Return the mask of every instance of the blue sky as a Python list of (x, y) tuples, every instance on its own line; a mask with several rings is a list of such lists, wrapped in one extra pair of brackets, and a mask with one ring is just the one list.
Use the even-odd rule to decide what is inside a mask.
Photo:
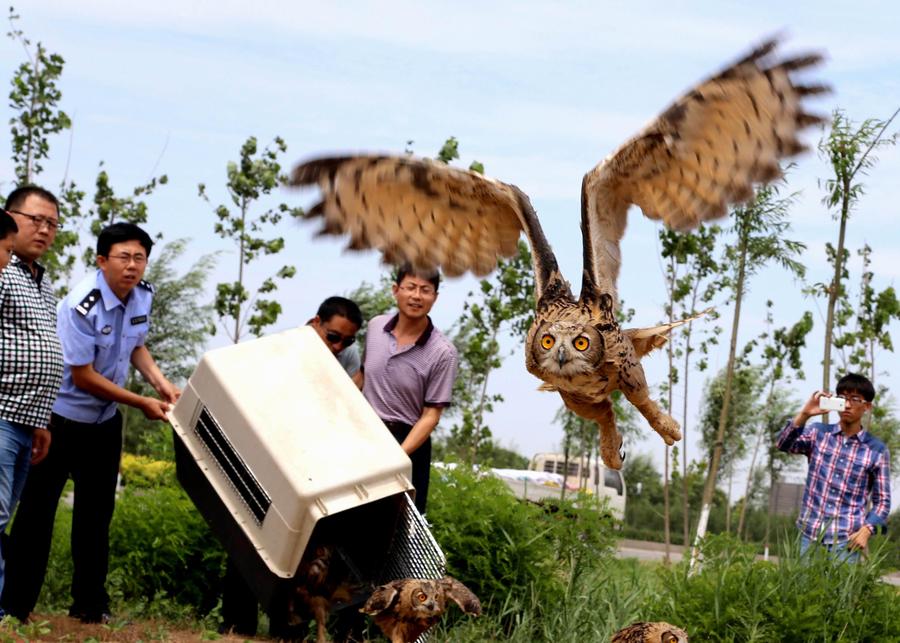
[[(62, 106), (74, 120), (73, 132), (54, 138), (42, 182), (57, 186), (70, 156), (69, 177), (90, 188), (102, 160), (117, 190), (123, 193), (157, 173), (167, 173), (171, 182), (151, 197), (150, 231), (193, 239), (193, 253), (222, 251), (214, 281), (234, 279), (235, 253), (213, 233), (212, 211), (197, 195), (197, 183), (204, 182), (214, 202), (224, 201), (225, 166), (250, 134), (265, 142), (280, 134), (290, 146), (284, 164), (333, 151), (402, 151), (410, 139), (417, 154), (433, 155), (449, 135), (459, 138), (463, 164), (479, 159), (489, 175), (518, 185), (531, 197), (565, 273), (577, 280), (580, 271), (579, 192), (582, 175), (686, 89), (770, 34), (784, 33), (787, 51), (823, 50), (829, 62), (811, 76), (834, 85), (835, 93), (815, 105), (822, 114), (839, 105), (854, 119), (889, 116), (900, 103), (900, 43), (895, 34), (899, 11), (886, 3), (786, 2), (733, 3), (467, 2), (316, 3), (300, 2), (181, 2), (127, 3), (93, 0), (69, 3), (32, 0), (17, 7), (25, 34), (65, 57)], [(308, 225), (282, 225), (288, 248), (274, 263), (253, 270), (260, 279), (288, 259), (298, 267), (297, 278), (280, 289), (285, 309), (277, 330), (304, 322), (323, 298), (378, 279), (382, 272), (375, 254), (343, 255), (340, 242), (313, 240)], [(495, 377), (496, 390), (508, 398), (489, 421), (498, 439), (525, 454), (556, 449), (562, 436), (551, 420), (560, 403), (555, 395), (538, 393), (518, 350)], [(847, 236), (851, 251), (867, 242), (873, 247), (877, 289), (893, 284), (900, 269), (900, 239), (895, 222), (900, 193), (900, 152), (883, 152)], [(819, 382), (824, 305), (802, 297), (799, 285), (775, 269), (763, 271), (752, 283), (740, 342), (762, 331), (766, 298), (776, 301), (776, 325), (792, 324), (807, 309), (817, 318), (804, 360), (811, 379), (796, 388), (807, 395)], [(636, 311), (635, 324), (652, 325), (663, 318), (664, 289), (654, 225), (633, 210), (624, 242), (620, 293)], [(792, 213), (792, 238), (806, 241), (810, 282), (829, 279), (823, 243), (836, 237), (837, 226), (821, 205), (817, 177), (826, 177), (829, 167), (813, 153), (800, 158), (790, 186), (803, 192)], [(437, 325), (451, 326), (474, 279), (448, 280), (433, 313)], [(24, 55), (18, 43), (3, 40), (0, 77), (8, 80)], [(662, 442), (647, 429), (646, 438), (632, 448), (662, 457)], [(663, 354), (646, 360), (649, 381), (661, 382), (665, 367)], [(276, 197), (293, 205), (309, 205), (314, 195), (283, 190)], [(893, 353), (879, 358), (886, 371), (900, 371)], [(0, 160), (0, 180), (12, 175), (7, 152)], [(697, 409), (702, 377), (694, 375), (692, 408)], [(720, 306), (723, 324), (730, 323), (731, 307)], [(858, 278), (858, 263), (852, 263), (851, 283)], [(806, 141), (816, 143), (819, 132), (808, 132)], [(724, 366), (724, 349), (712, 365)]]

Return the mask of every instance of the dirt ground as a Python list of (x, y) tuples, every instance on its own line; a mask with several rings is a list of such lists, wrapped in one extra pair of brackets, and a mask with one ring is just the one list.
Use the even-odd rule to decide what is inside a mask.
[(250, 639), (232, 635), (220, 635), (213, 631), (199, 632), (194, 630), (180, 629), (161, 621), (140, 621), (114, 620), (109, 624), (84, 624), (77, 620), (64, 615), (44, 615), (34, 614), (29, 624), (13, 626), (5, 622), (0, 628), (0, 643), (15, 641), (63, 641), (82, 642), (86, 641), (135, 643), (147, 641), (167, 641), (178, 642), (217, 641), (225, 643), (236, 643), (246, 641), (271, 641), (264, 637)]

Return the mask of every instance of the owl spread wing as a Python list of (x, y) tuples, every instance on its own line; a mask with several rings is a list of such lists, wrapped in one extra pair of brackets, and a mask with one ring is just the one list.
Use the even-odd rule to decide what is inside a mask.
[(349, 235), (348, 250), (375, 248), (381, 252), (386, 263), (399, 264), (407, 261), (420, 269), (440, 268), (450, 277), (470, 271), (483, 276), (495, 268), (499, 259), (516, 255), (519, 235), (524, 230), (531, 245), (538, 297), (557, 264), (527, 196), (515, 187), (472, 172), (425, 159), (396, 156), (349, 156), (316, 159), (298, 165), (292, 173), (291, 184), (295, 186), (317, 185), (323, 198), (304, 215), (310, 219), (322, 218), (321, 235)]
[(806, 149), (796, 138), (800, 128), (823, 122), (824, 118), (806, 113), (801, 103), (804, 97), (829, 91), (824, 85), (795, 85), (791, 73), (821, 62), (821, 56), (810, 55), (779, 61), (770, 60), (777, 43), (774, 39), (687, 92), (644, 129), (583, 177), (582, 214), (585, 280), (582, 297), (598, 292), (611, 293), (617, 306), (616, 282), (621, 261), (619, 243), (624, 233), (628, 207), (635, 203), (650, 219), (660, 219), (672, 229), (686, 230), (725, 214), (728, 206), (752, 198), (754, 184), (769, 181), (781, 175), (779, 161)]
[(481, 616), (481, 605), (477, 596), (462, 583), (454, 578), (447, 576), (440, 580), (440, 584), (445, 593), (445, 595), (454, 601), (465, 614), (476, 616)]
[(632, 342), (638, 357), (642, 357), (656, 349), (660, 348), (666, 344), (668, 334), (673, 330), (678, 327), (700, 318), (714, 309), (709, 308), (693, 316), (653, 327), (634, 329), (626, 329), (622, 331)]

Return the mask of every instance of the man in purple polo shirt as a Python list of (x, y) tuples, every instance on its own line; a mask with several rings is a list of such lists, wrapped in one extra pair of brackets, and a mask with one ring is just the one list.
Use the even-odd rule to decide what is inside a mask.
[(412, 460), (412, 483), (416, 490), (415, 505), (423, 515), (426, 510), (431, 458), (431, 433), (437, 425), (444, 408), (449, 405), (458, 365), (458, 354), (451, 341), (435, 328), (428, 314), (437, 300), (440, 277), (437, 272), (419, 272), (407, 265), (399, 268), (392, 289), (398, 308), (398, 313), (378, 316), (369, 321), (366, 339), (363, 394)]
[(830, 396), (822, 391), (814, 393), (797, 415), (783, 430), (777, 440), (778, 449), (786, 452), (806, 455), (809, 462), (807, 480), (797, 525), (801, 532), (801, 553), (818, 540), (840, 560), (859, 560), (859, 552), (866, 549), (870, 536), (880, 527), (885, 528), (890, 508), (890, 455), (886, 445), (862, 427), (862, 417), (871, 408), (875, 393), (869, 378), (850, 372), (837, 382), (836, 393), (846, 401), (838, 424), (817, 423), (804, 427), (809, 418), (823, 413), (819, 398)]

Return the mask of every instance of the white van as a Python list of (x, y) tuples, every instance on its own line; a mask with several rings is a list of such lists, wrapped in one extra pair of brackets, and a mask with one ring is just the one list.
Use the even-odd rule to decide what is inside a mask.
[(626, 495), (624, 480), (620, 471), (606, 468), (601, 461), (573, 456), (566, 463), (564, 454), (556, 453), (538, 453), (531, 459), (528, 470), (494, 469), (494, 474), (503, 479), (507, 485), (518, 497), (536, 502), (544, 500), (559, 499), (564, 485), (568, 494), (583, 491), (599, 497), (607, 498), (610, 509), (618, 521), (624, 518)]

